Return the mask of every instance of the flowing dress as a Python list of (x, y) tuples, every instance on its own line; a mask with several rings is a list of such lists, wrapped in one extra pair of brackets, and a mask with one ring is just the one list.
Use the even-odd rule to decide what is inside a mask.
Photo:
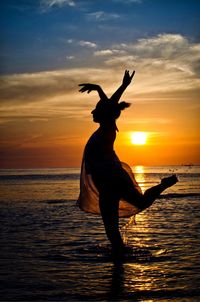
[(99, 201), (99, 196), (102, 191), (105, 195), (107, 191), (110, 196), (118, 196), (119, 202), (118, 217), (130, 217), (140, 212), (139, 200), (142, 193), (141, 189), (136, 181), (131, 169), (128, 164), (120, 162), (120, 161), (115, 152), (113, 147), (116, 136), (116, 124), (105, 127), (101, 126), (95, 131), (89, 139), (85, 147), (82, 161), (80, 181), (80, 194), (77, 203), (80, 209), (86, 212), (97, 214), (100, 214)]

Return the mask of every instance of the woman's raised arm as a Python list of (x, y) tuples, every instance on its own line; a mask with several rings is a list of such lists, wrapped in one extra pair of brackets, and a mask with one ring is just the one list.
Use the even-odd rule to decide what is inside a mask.
[(121, 85), (115, 92), (111, 97), (110, 100), (117, 103), (120, 100), (121, 96), (125, 90), (131, 82), (133, 77), (135, 73), (135, 71), (133, 71), (131, 75), (130, 75), (128, 70), (125, 70), (125, 71), (122, 83)]
[(79, 84), (79, 86), (84, 86), (78, 91), (82, 92), (82, 93), (87, 91), (87, 93), (90, 93), (92, 91), (97, 91), (101, 100), (108, 100), (107, 96), (106, 95), (100, 86), (95, 84), (87, 83), (82, 83), (84, 84)]

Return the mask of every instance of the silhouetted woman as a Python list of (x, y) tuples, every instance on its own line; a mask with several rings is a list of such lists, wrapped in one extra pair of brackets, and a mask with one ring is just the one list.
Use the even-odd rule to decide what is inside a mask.
[(175, 175), (162, 179), (160, 184), (148, 189), (143, 194), (135, 179), (130, 167), (126, 164), (120, 161), (115, 152), (113, 147), (117, 132), (116, 119), (120, 116), (120, 112), (131, 105), (125, 102), (119, 103), (120, 97), (127, 87), (131, 82), (135, 72), (131, 74), (126, 69), (121, 86), (117, 90), (109, 100), (99, 85), (91, 84), (87, 83), (78, 85), (82, 87), (79, 92), (90, 92), (94, 90), (98, 92), (100, 99), (92, 113), (94, 122), (99, 123), (100, 127), (93, 133), (86, 145), (84, 152), (81, 170), (80, 193), (78, 204), (81, 209), (87, 212), (94, 213), (100, 213), (104, 223), (106, 234), (112, 245), (113, 254), (120, 257), (125, 252), (125, 246), (121, 237), (119, 229), (119, 217), (129, 217), (138, 213), (149, 207), (162, 192), (167, 188), (173, 185), (178, 181)]

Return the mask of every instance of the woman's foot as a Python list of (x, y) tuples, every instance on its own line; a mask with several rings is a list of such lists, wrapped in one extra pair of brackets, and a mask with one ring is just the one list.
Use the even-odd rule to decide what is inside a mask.
[(172, 186), (178, 182), (178, 179), (176, 175), (174, 173), (174, 175), (164, 178), (161, 180), (161, 184), (165, 186), (167, 188)]

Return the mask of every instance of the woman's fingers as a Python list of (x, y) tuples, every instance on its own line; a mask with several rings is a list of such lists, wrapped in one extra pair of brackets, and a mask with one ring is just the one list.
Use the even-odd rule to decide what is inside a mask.
[(130, 77), (132, 79), (135, 73), (135, 71), (133, 71)]
[(87, 91), (87, 93), (90, 93), (92, 90), (92, 86), (91, 85), (93, 84), (79, 84), (79, 86), (83, 86), (79, 91), (79, 92), (83, 92), (82, 93)]
[(84, 92), (88, 90), (89, 89), (88, 85), (89, 87), (89, 84), (84, 83), (82, 84), (77, 85), (80, 86), (84, 86), (78, 91), (80, 92)]

